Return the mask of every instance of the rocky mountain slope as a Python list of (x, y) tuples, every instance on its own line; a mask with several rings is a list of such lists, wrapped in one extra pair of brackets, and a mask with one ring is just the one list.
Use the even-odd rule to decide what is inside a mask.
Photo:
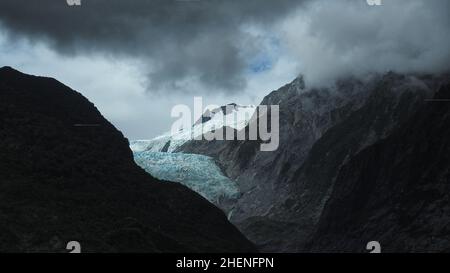
[(179, 148), (184, 152), (204, 154), (215, 157), (227, 175), (236, 180), (242, 195), (233, 208), (231, 220), (263, 251), (305, 251), (311, 248), (305, 245), (315, 230), (325, 204), (334, 188), (335, 179), (341, 167), (365, 148), (384, 139), (412, 117), (425, 102), (425, 98), (430, 98), (447, 76), (403, 75), (388, 73), (384, 75), (373, 75), (364, 79), (349, 78), (338, 81), (334, 86), (326, 88), (308, 88), (301, 77), (267, 96), (261, 104), (266, 105), (276, 104), (280, 106), (280, 148), (274, 152), (261, 152), (257, 141), (220, 141), (210, 142), (192, 141)]
[(440, 87), (434, 99), (421, 106), (420, 110), (388, 137), (363, 150), (347, 162), (340, 170), (328, 202), (320, 219), (319, 227), (310, 243), (313, 251), (341, 251), (357, 252), (364, 251), (363, 247), (368, 241), (379, 241), (384, 252), (406, 251), (411, 252), (450, 252), (449, 224), (450, 219), (450, 80), (446, 80)]
[(199, 195), (179, 184), (160, 182), (149, 175), (135, 164), (127, 139), (105, 119), (90, 102), (81, 95), (53, 79), (26, 75), (7, 67), (0, 68), (0, 252), (65, 252), (66, 243), (73, 240), (80, 241), (83, 252), (244, 252), (255, 251), (254, 246), (233, 226), (229, 223), (223, 213)]
[(351, 113), (344, 119), (332, 127), (313, 145), (303, 165), (297, 169), (290, 181), (290, 196), (276, 213), (287, 219), (302, 223), (301, 229), (295, 228), (291, 234), (295, 234), (287, 247), (296, 251), (304, 251), (304, 242), (310, 237), (318, 221), (324, 206), (327, 202), (331, 191), (333, 190), (336, 177), (341, 167), (363, 149), (390, 135), (392, 131), (400, 126), (410, 118), (425, 102), (426, 98), (432, 97), (439, 84), (443, 79), (439, 77), (413, 76), (400, 75), (393, 73), (388, 73), (376, 79), (373, 85), (373, 89), (366, 89), (368, 96), (360, 107)]

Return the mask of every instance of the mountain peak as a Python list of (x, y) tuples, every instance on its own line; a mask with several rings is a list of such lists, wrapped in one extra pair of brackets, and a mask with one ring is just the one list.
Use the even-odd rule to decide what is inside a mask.
[(9, 66), (4, 66), (0, 68), (0, 73), (12, 72), (19, 73), (19, 71), (18, 71), (13, 68)]
[(306, 87), (304, 77), (303, 75), (299, 75), (296, 79), (295, 78), (291, 84), (292, 86), (296, 87), (296, 89), (304, 90)]

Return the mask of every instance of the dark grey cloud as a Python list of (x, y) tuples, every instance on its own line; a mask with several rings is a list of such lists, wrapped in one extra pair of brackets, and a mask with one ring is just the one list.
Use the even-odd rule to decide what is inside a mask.
[(82, 7), (69, 7), (64, 0), (0, 0), (0, 24), (7, 30), (10, 37), (26, 37), (33, 41), (44, 41), (61, 53), (71, 55), (91, 53), (138, 58), (147, 65), (145, 73), (148, 77), (150, 87), (154, 89), (163, 86), (175, 88), (180, 87), (184, 81), (193, 79), (198, 80), (212, 90), (238, 91), (244, 88), (246, 83), (244, 73), (248, 65), (248, 61), (259, 53), (258, 41), (257, 37), (250, 37), (242, 28), (247, 25), (270, 26), (284, 18), (304, 1), (298, 0), (178, 0), (135, 0), (131, 1), (119, 0), (82, 0)]
[[(450, 69), (450, 0), (382, 0), (383, 6), (369, 6), (365, 0), (146, 0), (82, 0), (82, 7), (69, 7), (64, 0), (0, 0), (0, 26), (7, 30), (10, 38), (25, 37), (32, 41), (43, 41), (60, 53), (68, 55), (102, 54), (106, 56), (135, 58), (143, 63), (142, 72), (147, 80), (147, 85), (151, 91), (166, 90), (182, 90), (187, 86), (195, 90), (197, 86), (202, 90), (234, 92), (244, 91), (247, 83), (249, 63), (259, 56), (264, 56), (269, 38), (247, 31), (253, 27), (264, 30), (266, 35), (278, 36), (280, 47), (279, 58), (299, 63), (298, 72), (306, 75), (307, 80), (318, 83), (331, 80), (346, 75), (395, 70), (399, 72), (439, 72)], [(198, 82), (201, 86), (189, 83)]]

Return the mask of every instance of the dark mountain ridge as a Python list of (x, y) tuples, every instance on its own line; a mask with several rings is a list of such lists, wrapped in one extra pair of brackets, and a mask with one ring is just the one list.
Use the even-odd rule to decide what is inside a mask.
[(2, 67), (0, 74), (0, 252), (65, 252), (66, 243), (73, 240), (80, 241), (83, 252), (252, 252), (256, 249), (236, 228), (229, 223), (223, 213), (199, 195), (179, 184), (162, 182), (153, 178), (135, 164), (127, 140), (113, 125), (103, 118), (95, 106), (81, 95), (53, 79), (26, 75), (8, 67)]

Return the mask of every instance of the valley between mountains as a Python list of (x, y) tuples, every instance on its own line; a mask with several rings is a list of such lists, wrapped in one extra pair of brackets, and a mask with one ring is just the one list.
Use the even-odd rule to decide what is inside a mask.
[[(66, 242), (73, 240), (81, 241), (86, 252), (365, 252), (368, 241), (379, 241), (384, 252), (441, 252), (450, 250), (449, 226), (450, 208), (450, 78), (448, 74), (432, 75), (387, 73), (369, 75), (363, 78), (344, 78), (327, 87), (309, 86), (301, 76), (265, 97), (260, 105), (280, 105), (279, 149), (268, 153), (260, 150), (261, 141), (248, 139), (227, 141), (191, 140), (191, 135), (206, 134), (228, 126), (237, 134), (244, 134), (258, 118), (258, 106), (230, 104), (231, 111), (225, 111), (226, 107), (211, 109), (188, 129), (176, 137), (168, 133), (154, 139), (129, 141), (82, 95), (54, 79), (28, 75), (5, 66), (0, 71), (0, 249), (4, 252), (64, 252)], [(241, 110), (251, 114), (242, 119), (231, 118)]]

